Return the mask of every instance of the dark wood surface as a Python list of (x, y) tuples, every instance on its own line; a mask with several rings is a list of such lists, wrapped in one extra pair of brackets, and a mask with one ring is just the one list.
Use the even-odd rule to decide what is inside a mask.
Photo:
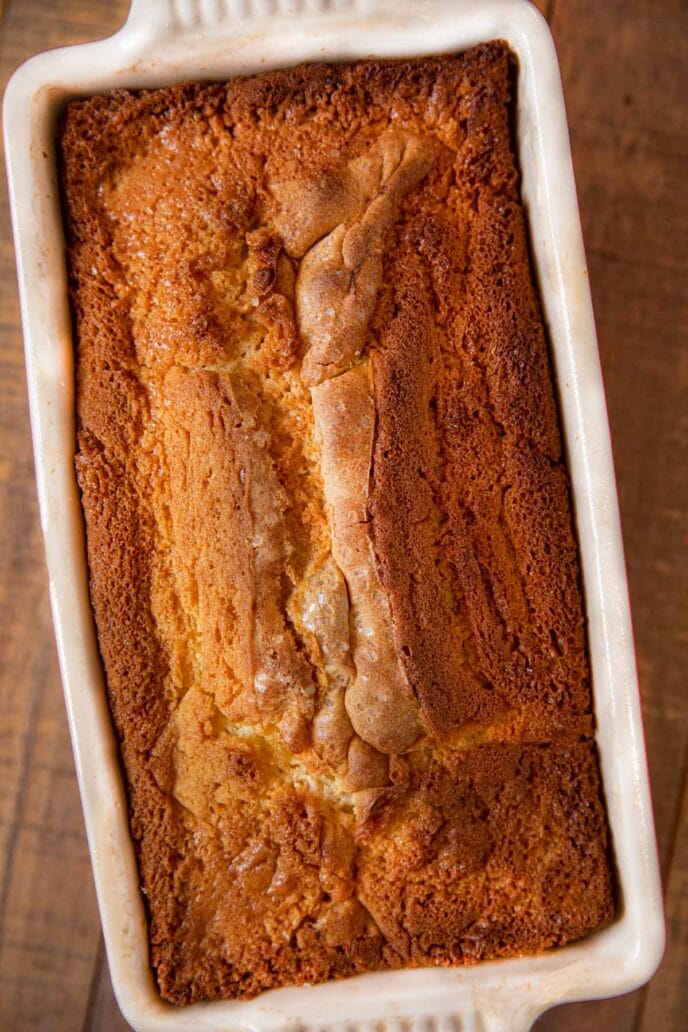
[[(677, 1032), (688, 1027), (688, 697), (686, 690), (688, 566), (688, 403), (688, 73), (688, 0), (552, 0), (540, 4), (550, 20), (561, 60), (615, 452), (669, 930), (668, 952), (650, 986), (620, 999), (561, 1007), (539, 1020), (536, 1032)], [(20, 326), (6, 192), (0, 191), (0, 903), (0, 1027), (5, 1030), (111, 1032), (127, 1029), (112, 996), (92, 884), (54, 645), (34, 484)], [(109, 34), (124, 20), (128, 4), (117, 0), (0, 0), (0, 85), (22, 59), (48, 47)]]

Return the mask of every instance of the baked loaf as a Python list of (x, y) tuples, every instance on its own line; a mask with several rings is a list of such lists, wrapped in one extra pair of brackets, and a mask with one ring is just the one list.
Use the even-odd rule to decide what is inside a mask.
[(77, 470), (86, 521), (91, 598), (129, 793), (130, 819), (149, 916), (151, 959), (163, 998), (179, 1004), (404, 965), (455, 964), (536, 951), (582, 936), (614, 914), (608, 840), (595, 751), (578, 560), (546, 343), (530, 265), (510, 129), (512, 71), (506, 46), (491, 42), (455, 57), (302, 67), (216, 85), (192, 84), (139, 93), (120, 91), (69, 105), (60, 138), (77, 361)]

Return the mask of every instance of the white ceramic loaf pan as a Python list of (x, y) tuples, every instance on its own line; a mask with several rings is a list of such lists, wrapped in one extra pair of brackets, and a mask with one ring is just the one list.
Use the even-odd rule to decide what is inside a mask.
[[(126, 1018), (138, 1032), (257, 1029), (424, 1030), (527, 1030), (540, 1013), (561, 1002), (626, 993), (649, 979), (660, 961), (664, 942), (664, 922), (642, 730), (630, 615), (608, 426), (557, 59), (548, 26), (535, 9), (522, 0), (133, 0), (129, 21), (112, 39), (42, 54), (25, 63), (12, 77), (4, 101), (4, 122), (41, 518), (45, 538), (51, 597), (63, 682), (106, 946), (116, 997)], [(87, 588), (83, 529), (74, 471), (73, 355), (54, 146), (55, 118), (67, 99), (120, 87), (155, 87), (184, 79), (220, 79), (306, 61), (420, 55), (461, 50), (492, 37), (507, 40), (519, 61), (517, 140), (534, 255), (556, 372), (582, 558), (600, 758), (620, 888), (620, 909), (612, 926), (582, 941), (535, 957), (483, 963), (474, 967), (377, 973), (313, 987), (272, 990), (249, 1002), (208, 1003), (177, 1010), (159, 999), (148, 963), (145, 916), (128, 828), (124, 793), (107, 706)]]

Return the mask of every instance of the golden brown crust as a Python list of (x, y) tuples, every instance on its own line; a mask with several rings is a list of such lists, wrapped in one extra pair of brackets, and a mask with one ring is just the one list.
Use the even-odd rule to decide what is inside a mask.
[(78, 475), (86, 521), (91, 596), (129, 791), (130, 818), (150, 920), (151, 957), (162, 996), (173, 1002), (251, 995), (266, 988), (409, 964), (459, 963), (544, 949), (583, 935), (613, 915), (612, 880), (595, 752), (577, 556), (544, 333), (532, 280), (509, 127), (511, 76), (507, 48), (494, 42), (457, 57), (300, 68), (218, 85), (185, 85), (137, 95), (123, 91), (70, 105), (60, 138), (77, 351)]
[(412, 757), (383, 805), (374, 813), (358, 856), (359, 895), (384, 935), (383, 955), (406, 963), (463, 962), (527, 951), (534, 952), (582, 934), (608, 917), (608, 869), (597, 845), (605, 836), (604, 817), (599, 807), (580, 804), (597, 796), (598, 777), (594, 755), (586, 742), (557, 746), (511, 743), (444, 753), (441, 763), (416, 767)]

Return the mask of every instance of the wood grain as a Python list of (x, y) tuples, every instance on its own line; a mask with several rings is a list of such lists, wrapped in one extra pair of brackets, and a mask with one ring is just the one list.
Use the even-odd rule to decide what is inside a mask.
[[(615, 455), (660, 854), (665, 880), (669, 878), (670, 937), (666, 960), (645, 1001), (646, 989), (616, 1000), (559, 1008), (537, 1024), (538, 1032), (571, 1032), (588, 1027), (614, 1032), (668, 1032), (685, 1028), (679, 1016), (688, 1009), (688, 990), (679, 968), (681, 934), (685, 961), (686, 911), (680, 914), (680, 882), (688, 877), (688, 850), (676, 838), (688, 764), (688, 698), (684, 689), (688, 646), (686, 513), (688, 500), (688, 407), (685, 400), (688, 381), (688, 204), (684, 184), (688, 155), (688, 76), (688, 5), (680, 0), (575, 0), (554, 0), (552, 27), (561, 62)], [(665, 986), (666, 1014), (654, 986)]]
[[(661, 858), (667, 890), (669, 943), (665, 961), (649, 988), (618, 999), (558, 1008), (537, 1022), (537, 1032), (577, 1032), (588, 1027), (609, 1032), (680, 1032), (688, 1009), (688, 701), (683, 684), (688, 648), (688, 538), (685, 525), (688, 496), (688, 407), (684, 400), (688, 383), (688, 203), (684, 183), (688, 157), (688, 4), (683, 0), (540, 0), (538, 5), (550, 19), (561, 61), (616, 459)], [(0, 208), (0, 714), (0, 1029), (21, 1032), (73, 1030), (115, 1032), (127, 1029), (113, 998), (99, 927), (54, 648), (34, 488), (22, 351), (6, 195), (2, 190)], [(26, 57), (48, 47), (110, 34), (126, 17), (127, 0), (0, 0), (0, 82)]]
[[(0, 828), (0, 1028), (9, 1032), (66, 1032), (77, 1029), (111, 1032), (129, 1028), (117, 1011), (102, 955), (101, 936), (54, 646), (33, 473), (21, 336), (6, 191), (0, 191), (0, 522)], [(36, 0), (5, 3), (0, 34), (0, 73), (3, 87), (8, 75), (22, 60), (41, 49), (107, 34), (123, 20), (127, 6), (123, 1), (47, 4)]]

